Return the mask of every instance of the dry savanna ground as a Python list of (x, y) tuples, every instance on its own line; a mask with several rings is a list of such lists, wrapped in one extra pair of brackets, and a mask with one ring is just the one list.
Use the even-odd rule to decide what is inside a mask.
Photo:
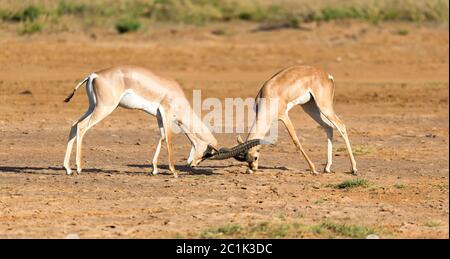
[[(267, 31), (254, 31), (254, 23), (236, 21), (226, 25), (213, 23), (203, 26), (156, 26), (151, 32), (120, 35), (109, 31), (45, 33), (19, 37), (15, 32), (1, 31), (0, 40), (0, 238), (63, 238), (72, 233), (84, 238), (202, 238), (206, 237), (321, 238), (361, 238), (373, 233), (382, 238), (449, 238), (448, 92), (449, 42), (448, 26), (408, 23), (370, 23), (344, 20), (325, 23), (307, 23), (300, 29), (282, 29)], [(202, 89), (202, 97), (254, 97), (263, 82), (280, 69), (290, 65), (303, 64), (323, 68), (334, 76), (336, 83), (335, 108), (348, 127), (360, 174), (356, 177), (349, 174), (350, 165), (342, 138), (335, 134), (333, 174), (309, 175), (305, 161), (292, 143), (285, 129), (280, 125), (278, 143), (262, 147), (261, 170), (251, 175), (245, 173), (245, 165), (234, 160), (204, 162), (201, 167), (191, 170), (185, 166), (190, 146), (184, 135), (175, 135), (175, 160), (180, 177), (176, 179), (168, 173), (165, 147), (160, 154), (161, 174), (150, 177), (150, 162), (159, 136), (156, 120), (141, 112), (119, 109), (86, 134), (84, 149), (85, 171), (79, 176), (66, 176), (62, 168), (66, 142), (71, 123), (81, 116), (87, 108), (87, 99), (83, 88), (68, 105), (62, 102), (78, 80), (97, 69), (120, 64), (140, 65), (180, 82), (190, 99), (193, 89)], [(289, 112), (302, 142), (318, 168), (326, 162), (326, 134), (298, 107)], [(221, 146), (235, 146), (236, 134), (216, 134)]]

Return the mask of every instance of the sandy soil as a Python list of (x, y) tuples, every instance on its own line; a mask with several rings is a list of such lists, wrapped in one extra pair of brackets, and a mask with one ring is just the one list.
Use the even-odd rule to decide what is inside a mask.
[[(72, 33), (19, 37), (7, 32), (1, 33), (0, 41), (0, 238), (63, 238), (71, 232), (83, 238), (116, 237), (151, 238), (199, 237), (207, 229), (233, 224), (246, 228), (261, 222), (288, 224), (296, 222), (309, 227), (325, 222), (364, 226), (381, 230), (376, 233), (384, 238), (449, 238), (448, 101), (449, 36), (447, 28), (410, 24), (384, 24), (377, 26), (356, 22), (339, 22), (319, 25), (306, 25), (310, 30), (282, 30), (253, 33), (254, 25), (245, 23), (228, 25), (227, 35), (213, 35), (212, 30), (225, 26), (215, 24), (205, 27), (156, 27), (149, 33), (118, 36), (108, 32), (97, 32), (92, 34)], [(97, 69), (120, 64), (132, 64), (144, 66), (162, 75), (179, 80), (190, 98), (193, 89), (202, 89), (202, 97), (254, 97), (263, 81), (282, 68), (294, 64), (307, 64), (325, 69), (334, 76), (336, 83), (335, 109), (348, 126), (361, 177), (369, 182), (369, 186), (346, 190), (336, 189), (329, 185), (356, 178), (348, 173), (350, 166), (342, 139), (336, 134), (335, 143), (334, 174), (314, 176), (307, 173), (307, 165), (280, 124), (280, 140), (274, 145), (264, 146), (260, 164), (263, 169), (252, 175), (245, 174), (245, 165), (236, 161), (207, 161), (199, 168), (191, 170), (185, 166), (190, 142), (182, 135), (175, 136), (175, 157), (180, 176), (177, 180), (168, 174), (165, 147), (161, 153), (161, 174), (150, 177), (150, 162), (159, 136), (155, 119), (140, 112), (118, 109), (86, 135), (84, 149), (85, 170), (81, 176), (66, 176), (61, 168), (70, 124), (83, 114), (87, 107), (87, 99), (82, 89), (68, 105), (62, 102), (78, 80)], [(326, 162), (326, 134), (298, 107), (289, 112), (302, 142), (319, 169)], [(222, 146), (235, 145), (235, 134), (216, 134)], [(301, 234), (288, 231), (285, 237), (330, 237), (307, 231)], [(408, 29), (409, 35), (399, 35), (398, 29)], [(270, 237), (269, 233), (256, 233), (252, 236)]]

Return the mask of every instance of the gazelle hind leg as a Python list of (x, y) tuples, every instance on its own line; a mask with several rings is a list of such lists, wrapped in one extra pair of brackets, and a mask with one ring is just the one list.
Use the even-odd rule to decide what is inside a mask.
[(301, 106), (305, 112), (309, 115), (323, 128), (326, 133), (327, 139), (327, 161), (326, 165), (324, 169), (324, 172), (329, 173), (331, 173), (332, 160), (333, 142), (332, 144), (333, 138), (333, 124), (327, 119), (322, 115), (317, 105), (314, 100), (313, 98), (311, 101), (305, 104), (301, 105)]
[(109, 115), (115, 108), (115, 106), (103, 106), (100, 109), (97, 105), (92, 113), (84, 119), (78, 123), (77, 132), (77, 148), (76, 157), (77, 173), (80, 174), (82, 170), (82, 145), (84, 136), (88, 130)]
[(64, 167), (66, 170), (67, 175), (71, 175), (72, 171), (70, 167), (70, 160), (71, 154), (73, 147), (73, 143), (75, 142), (77, 134), (78, 124), (79, 122), (83, 120), (91, 114), (93, 110), (89, 109), (81, 118), (74, 123), (72, 124), (68, 139), (66, 151), (64, 161)]
[(159, 112), (161, 115), (165, 137), (167, 148), (169, 166), (169, 170), (173, 173), (174, 177), (177, 178), (178, 174), (175, 169), (173, 157), (172, 135), (172, 131), (170, 121), (171, 114), (166, 112), (163, 108), (159, 108)]
[(156, 149), (152, 162), (152, 168), (153, 166), (152, 173), (154, 175), (156, 175), (158, 172), (157, 164), (159, 155), (160, 153), (162, 142), (163, 141), (165, 140), (165, 135), (164, 126), (162, 120), (161, 115), (158, 111), (157, 119), (160, 132), (160, 136)]
[(308, 164), (312, 173), (314, 174), (318, 174), (313, 163), (308, 156), (304, 150), (295, 132), (295, 129), (291, 121), (287, 115), (281, 115), (279, 118), (285, 125), (294, 143), (304, 157)]
[(82, 121), (83, 121), (92, 114), (95, 108), (96, 104), (96, 98), (94, 93), (92, 81), (89, 81), (86, 85), (86, 92), (89, 102), (89, 107), (87, 112), (74, 123), (72, 124), (68, 140), (65, 156), (64, 163), (64, 168), (66, 169), (66, 173), (71, 176), (72, 172), (72, 171), (70, 167), (70, 160), (73, 147), (73, 144), (77, 138), (78, 132), (78, 124)]

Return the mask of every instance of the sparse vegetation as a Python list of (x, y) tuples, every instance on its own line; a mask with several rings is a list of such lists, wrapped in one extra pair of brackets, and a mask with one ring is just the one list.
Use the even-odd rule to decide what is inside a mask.
[(79, 15), (84, 13), (87, 11), (87, 7), (86, 5), (73, 2), (72, 1), (60, 0), (58, 5), (57, 8), (57, 13), (59, 16), (66, 15)]
[(329, 186), (338, 189), (347, 189), (345, 190), (352, 189), (358, 187), (367, 187), (368, 185), (368, 181), (364, 179), (353, 179), (349, 180), (346, 180), (338, 184), (332, 185)]
[[(90, 17), (94, 19), (99, 19), (103, 21), (93, 24), (105, 25), (112, 24), (106, 20), (114, 21), (117, 16), (128, 17), (133, 17), (134, 22), (118, 26), (123, 29), (118, 32), (131, 31), (141, 25), (137, 25), (136, 20), (144, 20), (148, 22), (164, 22), (203, 25), (209, 22), (225, 22), (235, 20), (249, 21), (261, 23), (260, 30), (266, 30), (286, 28), (300, 28), (301, 24), (314, 21), (328, 21), (344, 19), (358, 19), (376, 23), (383, 21), (436, 22), (443, 22), (448, 23), (448, 1), (441, 0), (421, 1), (409, 1), (405, 0), (393, 1), (365, 1), (355, 0), (343, 3), (335, 2), (318, 1), (312, 4), (308, 1), (288, 1), (284, 3), (257, 1), (242, 1), (232, 0), (228, 1), (214, 0), (164, 0), (142, 1), (108, 1), (104, 0), (90, 1), (83, 1), (53, 0), (44, 5), (31, 5), (27, 6), (11, 4), (0, 8), (0, 19), (7, 22), (19, 22), (34, 21), (42, 16), (60, 17), (68, 15), (78, 17)], [(407, 30), (399, 30), (398, 35), (408, 35)]]
[(140, 27), (141, 25), (139, 21), (135, 19), (131, 18), (128, 18), (120, 20), (116, 23), (116, 29), (120, 34), (125, 33), (137, 31)]
[(244, 227), (239, 225), (227, 225), (216, 228), (211, 228), (201, 232), (199, 236), (202, 238), (287, 238), (310, 237), (339, 237), (364, 238), (368, 235), (377, 232), (373, 229), (360, 225), (346, 224), (327, 221), (322, 223), (310, 226), (305, 225), (298, 222), (283, 222), (279, 223), (265, 222), (261, 222)]
[(22, 25), (22, 26), (18, 28), (18, 34), (22, 35), (33, 34), (41, 31), (42, 30), (42, 26), (39, 23), (35, 22), (27, 22)]
[(361, 238), (365, 238), (367, 235), (376, 233), (375, 231), (366, 227), (359, 225), (355, 225), (343, 224), (331, 222), (324, 222), (324, 223), (311, 227), (311, 231), (315, 233), (323, 235), (327, 234), (332, 237), (342, 237)]
[(404, 189), (406, 186), (403, 184), (394, 184), (394, 187), (398, 189)]
[(220, 28), (213, 30), (211, 33), (215, 35), (222, 36), (227, 34), (228, 33), (226, 29), (224, 28)]
[[(364, 155), (369, 154), (373, 151), (373, 147), (369, 145), (365, 144), (361, 145), (355, 145), (352, 147), (354, 156), (355, 155)], [(347, 152), (347, 149), (344, 147), (340, 147), (336, 149), (336, 152)]]
[(433, 220), (429, 220), (425, 222), (425, 226), (432, 228), (433, 227), (437, 227), (441, 225), (441, 222)]
[(3, 19), (16, 22), (28, 22), (36, 20), (42, 13), (41, 9), (34, 5), (31, 5), (21, 10), (7, 14), (6, 11), (3, 17)]
[(405, 29), (401, 29), (397, 31), (397, 34), (403, 36), (405, 36), (409, 34), (409, 31)]
[(234, 225), (227, 225), (216, 228), (211, 228), (204, 231), (200, 234), (201, 239), (202, 238), (220, 238), (234, 236), (240, 233), (242, 229), (239, 225), (232, 224)]
[(365, 155), (371, 153), (373, 150), (372, 146), (366, 145), (356, 145), (353, 149), (354, 156), (355, 155)]

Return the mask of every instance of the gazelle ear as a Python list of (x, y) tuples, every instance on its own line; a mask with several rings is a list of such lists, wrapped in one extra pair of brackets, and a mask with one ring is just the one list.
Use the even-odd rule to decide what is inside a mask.
[(241, 136), (239, 135), (238, 134), (237, 139), (238, 144), (243, 144), (244, 142)]

